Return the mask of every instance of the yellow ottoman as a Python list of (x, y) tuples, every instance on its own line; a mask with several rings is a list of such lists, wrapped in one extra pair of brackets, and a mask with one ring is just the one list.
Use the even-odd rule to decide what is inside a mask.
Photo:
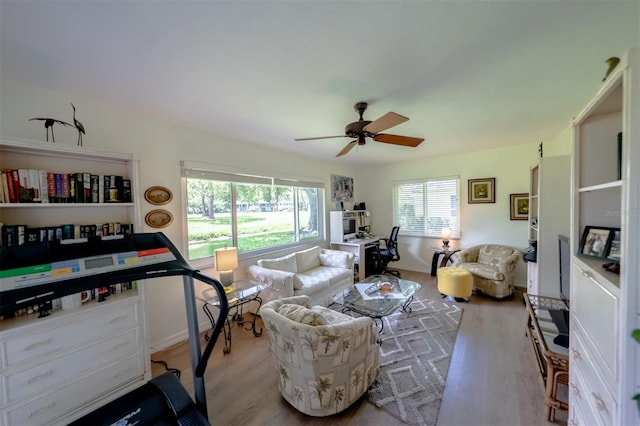
[(462, 301), (466, 302), (472, 293), (472, 284), (473, 282), (471, 273), (465, 269), (454, 267), (442, 267), (437, 270), (437, 280), (439, 292), (448, 300), (461, 302)]

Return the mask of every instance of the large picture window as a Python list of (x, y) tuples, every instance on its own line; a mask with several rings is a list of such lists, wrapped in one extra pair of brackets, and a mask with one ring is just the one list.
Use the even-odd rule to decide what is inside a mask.
[(191, 261), (213, 257), (213, 250), (227, 246), (237, 247), (239, 254), (253, 252), (258, 253), (265, 250), (323, 238), (322, 214), (324, 195), (323, 183), (268, 177), (254, 176), (224, 172), (218, 172), (183, 164), (182, 174), (186, 181), (187, 209), (188, 257)]
[(433, 178), (429, 179), (395, 182), (393, 186), (394, 198), (394, 223), (400, 225), (400, 234), (440, 238), (443, 228), (450, 228), (452, 237), (460, 237), (459, 202), (459, 177)]

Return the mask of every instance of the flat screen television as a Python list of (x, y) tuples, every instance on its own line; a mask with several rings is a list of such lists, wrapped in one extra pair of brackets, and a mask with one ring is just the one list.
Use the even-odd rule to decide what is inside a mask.
[(570, 282), (571, 260), (570, 239), (563, 235), (558, 235), (559, 253), (559, 287), (560, 297), (564, 302), (569, 310), (570, 294)]

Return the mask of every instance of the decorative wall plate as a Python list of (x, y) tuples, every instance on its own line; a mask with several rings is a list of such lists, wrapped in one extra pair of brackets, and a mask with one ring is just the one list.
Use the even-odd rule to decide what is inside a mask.
[(157, 205), (164, 205), (169, 203), (172, 199), (172, 194), (170, 190), (164, 187), (160, 186), (154, 186), (146, 189), (144, 196), (147, 201), (152, 204)]
[(161, 209), (153, 210), (146, 214), (145, 219), (145, 223), (150, 226), (154, 228), (163, 228), (169, 226), (173, 221), (173, 216), (169, 211)]

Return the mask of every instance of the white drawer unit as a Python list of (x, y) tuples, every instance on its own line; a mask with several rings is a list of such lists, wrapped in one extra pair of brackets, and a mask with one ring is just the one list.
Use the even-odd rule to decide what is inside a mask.
[(141, 315), (141, 300), (136, 291), (109, 296), (105, 302), (90, 301), (71, 311), (56, 310), (47, 318), (15, 318), (0, 322), (3, 331), (0, 340), (0, 352), (2, 361), (1, 402), (2, 424), (13, 425), (65, 424), (82, 414), (78, 410), (86, 412), (105, 404), (126, 389), (130, 390), (144, 384), (148, 379), (149, 371)]

